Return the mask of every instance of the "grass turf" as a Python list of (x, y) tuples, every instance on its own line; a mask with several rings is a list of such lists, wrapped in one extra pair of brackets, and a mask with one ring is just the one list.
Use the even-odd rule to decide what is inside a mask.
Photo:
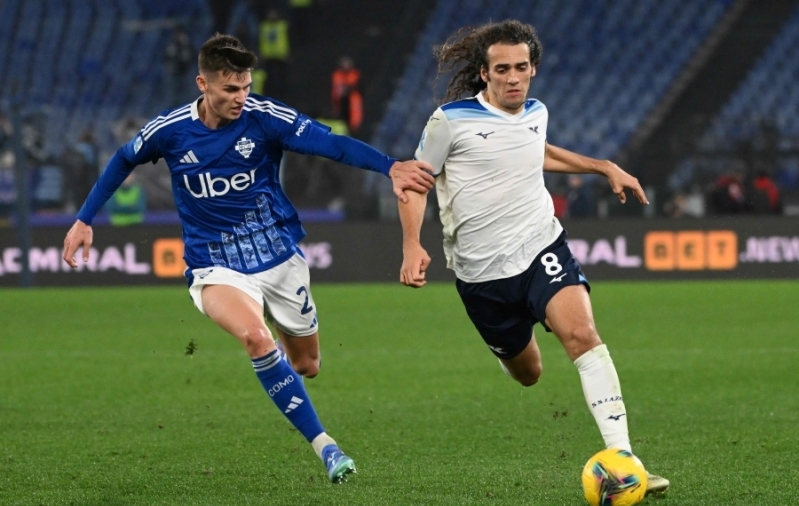
[[(420, 290), (384, 285), (321, 285), (313, 287), (321, 324), (323, 368), (319, 377), (305, 382), (326, 429), (356, 461), (359, 471), (345, 486), (330, 485), (322, 464), (264, 394), (241, 347), (194, 309), (184, 289), (152, 288), (2, 290), (0, 296), (0, 505), (220, 505), (583, 504), (579, 475), (585, 460), (603, 445), (584, 403), (578, 375), (553, 336), (535, 327), (544, 358), (544, 374), (539, 385), (525, 390), (506, 377), (469, 322), (452, 285), (432, 285)], [(672, 505), (792, 504), (799, 501), (799, 443), (795, 435), (799, 423), (797, 313), (799, 282), (685, 282), (681, 283), (595, 283), (592, 298), (599, 331), (611, 351), (622, 381), (634, 449), (652, 471), (670, 478), (673, 487), (663, 499), (646, 499), (645, 504)], [(184, 352), (191, 339), (199, 348), (190, 358)]]

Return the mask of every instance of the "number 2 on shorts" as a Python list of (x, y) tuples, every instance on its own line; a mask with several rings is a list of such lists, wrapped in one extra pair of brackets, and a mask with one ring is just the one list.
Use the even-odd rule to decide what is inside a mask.
[(299, 295), (303, 293), (305, 294), (305, 298), (303, 306), (301, 310), (301, 314), (303, 315), (307, 314), (313, 310), (313, 306), (309, 306), (309, 298), (307, 289), (305, 286), (301, 286), (297, 291), (296, 294)]

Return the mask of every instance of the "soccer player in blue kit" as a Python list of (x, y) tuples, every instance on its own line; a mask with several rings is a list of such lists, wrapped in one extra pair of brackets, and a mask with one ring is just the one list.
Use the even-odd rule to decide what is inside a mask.
[[(272, 401), (313, 447), (326, 466), (331, 482), (341, 483), (356, 467), (324, 430), (306, 392), (301, 376), (312, 378), (319, 372), (320, 360), (317, 311), (310, 289), (309, 270), (297, 244), (305, 235), (295, 209), (280, 187), (278, 171), (284, 150), (327, 157), (360, 168), (381, 172), (392, 179), (394, 191), (401, 200), (408, 200), (404, 190), (423, 192), (433, 188), (432, 166), (416, 161), (399, 162), (352, 138), (330, 134), (328, 128), (272, 99), (250, 94), (251, 72), (258, 58), (232, 36), (216, 34), (200, 48), (197, 84), (203, 95), (190, 104), (167, 111), (146, 124), (136, 136), (115, 153), (83, 205), (65, 239), (63, 259), (76, 268), (75, 253), (83, 246), (83, 260), (87, 262), (93, 235), (91, 224), (97, 212), (137, 165), (164, 158), (170, 169), (173, 193), (182, 226), (189, 291), (196, 308), (241, 342), (249, 355), (256, 374)], [(265, 321), (265, 315), (273, 322), (283, 350), (279, 349)]]
[[(447, 266), (455, 271), (458, 291), (470, 319), (507, 374), (524, 386), (536, 385), (542, 373), (541, 354), (532, 329), (539, 321), (547, 331), (555, 334), (579, 372), (585, 398), (607, 447), (631, 452), (626, 411), (615, 366), (596, 329), (590, 301), (588, 281), (566, 244), (566, 233), (554, 214), (553, 202), (544, 184), (543, 172), (605, 175), (613, 191), (624, 204), (627, 189), (643, 204), (649, 203), (638, 181), (612, 162), (586, 157), (547, 143), (548, 109), (539, 100), (526, 98), (543, 51), (533, 26), (513, 20), (460, 30), (436, 50), (440, 70), (455, 69), (446, 97), (457, 99), (468, 92), (469, 97), (442, 105), (430, 116), (415, 155), (434, 167)], [(399, 204), (404, 240), (400, 281), (407, 286), (422, 287), (430, 260), (419, 239), (427, 196), (409, 192), (410, 201)], [(648, 472), (647, 493), (664, 492), (669, 486), (669, 480)]]

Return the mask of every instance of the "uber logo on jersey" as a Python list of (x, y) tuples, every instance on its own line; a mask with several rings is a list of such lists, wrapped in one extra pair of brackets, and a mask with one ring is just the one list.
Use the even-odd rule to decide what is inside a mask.
[(185, 185), (189, 192), (196, 198), (216, 197), (226, 195), (230, 190), (243, 191), (255, 182), (255, 175), (256, 169), (251, 169), (249, 173), (245, 172), (236, 174), (229, 178), (221, 177), (212, 177), (209, 171), (198, 175), (199, 181), (199, 192), (194, 191), (188, 175), (183, 175)]

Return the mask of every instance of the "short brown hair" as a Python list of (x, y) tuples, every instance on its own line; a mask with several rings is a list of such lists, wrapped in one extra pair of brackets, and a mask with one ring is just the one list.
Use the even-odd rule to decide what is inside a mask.
[(257, 64), (257, 56), (251, 51), (247, 50), (241, 42), (234, 36), (216, 33), (203, 44), (199, 51), (198, 66), (201, 74), (213, 73), (219, 71), (226, 75), (251, 71)]

